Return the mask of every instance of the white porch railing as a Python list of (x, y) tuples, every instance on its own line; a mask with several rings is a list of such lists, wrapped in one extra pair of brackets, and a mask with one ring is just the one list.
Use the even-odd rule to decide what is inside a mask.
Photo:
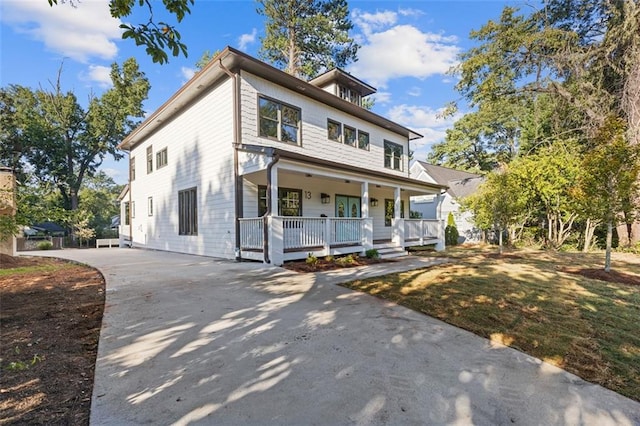
[(421, 244), (425, 241), (435, 240), (440, 238), (441, 234), (441, 227), (442, 225), (441, 221), (433, 219), (404, 219), (404, 239), (406, 243), (414, 242), (418, 242)]
[(329, 220), (331, 224), (331, 236), (330, 245), (336, 245), (361, 244), (363, 239), (362, 235), (363, 229), (363, 220), (360, 218), (330, 218)]
[(322, 247), (325, 243), (326, 218), (320, 218), (288, 217), (282, 217), (283, 235), (284, 250), (292, 250), (318, 247)]
[(264, 234), (264, 220), (261, 216), (260, 218), (239, 218), (240, 226), (240, 240), (241, 248), (253, 250), (263, 250)]

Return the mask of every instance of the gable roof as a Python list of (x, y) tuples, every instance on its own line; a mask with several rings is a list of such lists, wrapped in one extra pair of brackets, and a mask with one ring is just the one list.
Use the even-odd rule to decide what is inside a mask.
[(230, 78), (226, 71), (237, 72), (243, 70), (295, 92), (369, 122), (412, 140), (423, 137), (422, 135), (401, 125), (332, 94), (315, 85), (288, 74), (229, 46), (228, 46), (198, 72), (170, 98), (137, 127), (117, 146), (121, 149), (129, 150), (146, 138), (159, 128), (175, 114), (183, 109), (204, 93), (206, 89), (225, 79)]
[(445, 185), (449, 187), (447, 191), (452, 197), (459, 198), (468, 196), (477, 190), (479, 186), (484, 180), (483, 176), (476, 174), (436, 165), (418, 160), (417, 162), (434, 181), (440, 185)]

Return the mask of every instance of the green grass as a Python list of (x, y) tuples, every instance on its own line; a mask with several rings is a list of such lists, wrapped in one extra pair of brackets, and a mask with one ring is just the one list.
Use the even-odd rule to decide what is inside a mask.
[[(371, 279), (355, 281), (343, 285), (401, 304), (477, 334), (510, 346), (563, 368), (589, 381), (597, 383), (636, 400), (640, 400), (640, 287), (619, 283), (610, 283), (563, 272), (562, 268), (597, 268), (602, 262), (603, 254), (553, 253), (537, 251), (522, 251), (510, 252), (504, 257), (491, 257), (496, 250), (455, 248), (444, 253), (453, 260), (450, 264)], [(614, 269), (629, 275), (640, 276), (640, 258), (620, 255), (614, 258)], [(443, 256), (437, 253), (423, 253), (428, 256)]]
[(73, 264), (64, 262), (58, 262), (56, 263), (47, 263), (39, 265), (17, 267), (15, 268), (0, 269), (0, 278), (7, 277), (11, 277), (16, 275), (36, 273), (47, 273), (63, 269), (66, 269), (74, 266)]

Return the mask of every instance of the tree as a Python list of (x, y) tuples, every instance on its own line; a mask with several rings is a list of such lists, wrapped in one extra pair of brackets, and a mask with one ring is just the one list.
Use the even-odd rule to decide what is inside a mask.
[[(112, 18), (124, 18), (130, 16), (137, 3), (141, 7), (147, 6), (149, 19), (146, 23), (136, 24), (123, 23), (119, 26), (123, 30), (122, 39), (131, 39), (139, 46), (144, 46), (148, 55), (152, 58), (153, 62), (162, 64), (168, 62), (167, 49), (175, 57), (182, 53), (186, 58), (187, 54), (187, 46), (181, 42), (181, 36), (175, 26), (163, 21), (154, 22), (153, 2), (149, 0), (109, 0), (109, 8)], [(196, 0), (163, 0), (164, 8), (180, 23), (185, 16), (191, 12), (190, 8)], [(75, 7), (81, 7), (81, 0), (47, 0), (50, 6), (68, 2)]]
[(357, 59), (358, 44), (348, 34), (353, 25), (349, 18), (348, 6), (346, 0), (257, 0), (259, 5), (257, 10), (259, 14), (266, 17), (266, 35), (261, 40), (260, 57), (282, 68), (288, 73), (300, 78), (312, 78), (322, 71), (335, 67), (342, 67)]
[(79, 193), (79, 209), (85, 211), (89, 216), (88, 227), (94, 230), (98, 238), (104, 238), (109, 231), (112, 223), (112, 218), (120, 213), (120, 207), (117, 199), (124, 186), (116, 184), (112, 178), (101, 171), (90, 177), (84, 180), (83, 185)]
[(618, 117), (609, 117), (596, 137), (598, 143), (594, 149), (587, 153), (582, 163), (583, 172), (578, 190), (588, 215), (593, 219), (607, 224), (605, 264), (604, 270), (609, 272), (611, 268), (611, 253), (612, 231), (613, 225), (621, 221), (623, 217), (635, 216), (638, 206), (640, 167), (640, 146), (630, 144), (626, 136), (626, 124), (624, 120)]
[(198, 60), (195, 64), (195, 66), (198, 70), (202, 70), (208, 63), (220, 53), (219, 49), (212, 52), (208, 51), (207, 49)]
[(84, 179), (94, 174), (106, 156), (111, 155), (117, 160), (123, 157), (116, 146), (137, 124), (136, 118), (143, 117), (142, 101), (146, 99), (149, 88), (148, 80), (139, 69), (135, 59), (126, 60), (121, 69), (117, 64), (112, 64), (111, 77), (114, 86), (99, 98), (91, 97), (87, 110), (81, 106), (72, 92), (63, 93), (59, 77), (51, 92), (43, 89), (33, 90), (18, 86), (10, 86), (0, 91), (0, 98), (11, 98), (14, 105), (25, 105), (13, 111), (13, 119), (20, 138), (20, 154), (42, 183), (53, 184), (60, 192), (66, 210), (77, 210), (79, 203), (78, 195)]

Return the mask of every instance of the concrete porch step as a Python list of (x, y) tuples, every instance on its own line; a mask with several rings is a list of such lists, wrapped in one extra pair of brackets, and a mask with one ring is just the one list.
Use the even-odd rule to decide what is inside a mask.
[(396, 246), (390, 247), (378, 248), (374, 246), (377, 249), (381, 259), (388, 259), (400, 257), (408, 255), (407, 251), (400, 247), (394, 247)]

